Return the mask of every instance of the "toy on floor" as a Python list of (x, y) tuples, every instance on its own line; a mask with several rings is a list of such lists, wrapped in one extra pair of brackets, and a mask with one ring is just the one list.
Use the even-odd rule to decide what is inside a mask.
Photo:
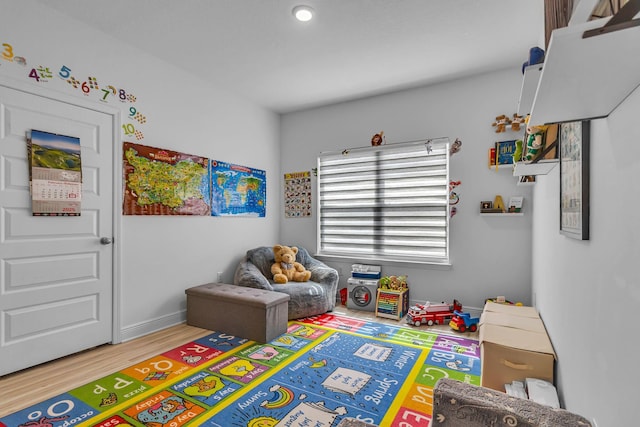
[(523, 302), (515, 302), (515, 303), (508, 300), (506, 300), (504, 296), (499, 296), (495, 298), (486, 298), (485, 303), (489, 301), (502, 304), (509, 305), (523, 306)]
[(417, 326), (424, 324), (431, 326), (435, 324), (445, 324), (451, 320), (454, 314), (455, 310), (462, 311), (462, 305), (458, 300), (454, 299), (453, 305), (446, 302), (434, 303), (428, 301), (424, 304), (415, 305), (410, 307), (406, 319), (407, 323)]
[(479, 317), (471, 317), (470, 313), (465, 313), (455, 310), (453, 318), (449, 321), (449, 326), (453, 329), (460, 332), (464, 332), (469, 331), (474, 332), (478, 329)]

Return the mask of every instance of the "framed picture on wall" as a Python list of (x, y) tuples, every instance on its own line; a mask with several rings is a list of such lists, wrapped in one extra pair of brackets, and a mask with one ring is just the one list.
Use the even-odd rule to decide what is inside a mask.
[(580, 240), (589, 240), (589, 209), (590, 203), (589, 198), (590, 182), (589, 178), (590, 146), (590, 121), (576, 121), (560, 124), (560, 147), (560, 232), (565, 236)]

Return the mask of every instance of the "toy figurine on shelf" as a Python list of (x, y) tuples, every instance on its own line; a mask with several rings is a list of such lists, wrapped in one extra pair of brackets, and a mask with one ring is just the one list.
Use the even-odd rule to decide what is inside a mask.
[(379, 279), (380, 289), (399, 290), (397, 291), (408, 289), (407, 278), (406, 274), (402, 276), (398, 276), (392, 275), (394, 276), (385, 276)]
[(526, 132), (526, 149), (525, 158), (527, 161), (531, 161), (536, 157), (543, 147), (544, 143), (544, 136), (548, 126), (544, 125), (536, 126), (530, 125), (529, 120), (530, 116), (528, 116), (526, 120), (527, 125)]
[(511, 121), (511, 130), (514, 131), (520, 131), (520, 125), (524, 123), (525, 123), (525, 119), (523, 116), (519, 115), (516, 113), (513, 114), (513, 118)]
[(384, 131), (380, 131), (380, 132), (375, 134), (372, 138), (371, 141), (371, 145), (374, 146), (380, 146), (384, 141)]
[(506, 127), (511, 124), (511, 120), (507, 116), (503, 114), (504, 115), (497, 116), (495, 121), (491, 124), (493, 125), (491, 126), (496, 127), (495, 133), (501, 133), (506, 131)]
[(456, 139), (450, 148), (450, 156), (452, 156), (461, 150), (462, 145), (462, 141), (459, 140), (461, 139), (456, 138)]

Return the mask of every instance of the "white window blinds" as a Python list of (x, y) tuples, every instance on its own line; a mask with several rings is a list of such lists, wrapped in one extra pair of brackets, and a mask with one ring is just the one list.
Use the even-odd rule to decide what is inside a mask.
[(448, 137), (434, 140), (393, 144), (348, 150), (341, 153), (322, 153), (318, 159), (318, 192), (319, 204), (318, 227), (318, 254), (323, 255), (379, 261), (394, 261), (445, 264), (449, 264), (449, 244), (448, 240), (449, 150)]

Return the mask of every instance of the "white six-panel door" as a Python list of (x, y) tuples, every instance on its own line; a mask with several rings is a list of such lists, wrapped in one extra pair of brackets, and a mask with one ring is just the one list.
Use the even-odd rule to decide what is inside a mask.
[[(115, 115), (74, 103), (8, 87), (0, 80), (0, 376), (5, 374), (112, 341), (113, 331), (113, 211), (113, 189), (114, 125)], [(32, 216), (26, 141), (26, 132), (33, 129), (80, 138), (82, 174), (82, 207), (80, 216), (72, 217)]]

